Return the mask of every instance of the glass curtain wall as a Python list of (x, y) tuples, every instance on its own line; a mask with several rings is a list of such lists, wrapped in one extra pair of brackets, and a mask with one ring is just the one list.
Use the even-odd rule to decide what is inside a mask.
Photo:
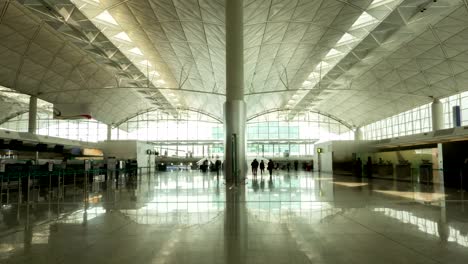
[[(367, 140), (377, 140), (402, 136), (410, 135), (432, 131), (432, 121), (431, 104), (427, 104), (385, 119), (367, 125), (362, 128), (363, 137)], [(460, 106), (461, 116), (461, 125), (464, 126), (468, 125), (468, 92), (464, 92), (441, 99), (443, 106), (444, 128), (449, 128), (453, 127), (453, 106)]]
[[(88, 142), (96, 142), (106, 140), (107, 136), (107, 125), (104, 124), (96, 120), (60, 120), (54, 119), (51, 112), (38, 112), (37, 121), (37, 134), (47, 136), (63, 138)], [(24, 113), (0, 125), (0, 129), (3, 129), (20, 132), (28, 132), (28, 120), (29, 118), (28, 113)]]
[(378, 140), (388, 138), (403, 136), (432, 131), (431, 110), (431, 104), (427, 104), (422, 106), (393, 116), (371, 124), (363, 127), (361, 130), (363, 134), (364, 139), (369, 140)]
[(461, 117), (461, 125), (464, 126), (468, 125), (468, 92), (464, 92), (459, 94), (457, 94), (440, 100), (443, 104), (444, 108), (444, 128), (450, 128), (454, 126), (453, 121), (453, 108), (454, 106), (458, 106), (460, 107)]
[(224, 143), (224, 130), (223, 125), (220, 121), (201, 113), (190, 111), (180, 111), (177, 116), (158, 111), (144, 113), (132, 118), (112, 130), (112, 139), (123, 140), (136, 140), (153, 142), (157, 144), (162, 155), (173, 156), (193, 156), (197, 157), (216, 156), (221, 156), (224, 152), (223, 141)]
[(314, 143), (321, 141), (338, 140), (349, 140), (353, 139), (353, 132), (346, 126), (336, 120), (321, 114), (312, 112), (300, 113), (290, 118), (288, 111), (279, 111), (260, 116), (248, 122), (247, 127), (247, 132), (248, 148), (247, 155), (254, 156), (286, 156), (290, 155), (297, 156), (313, 155), (314, 151)]
[[(176, 116), (159, 111), (152, 111), (134, 117), (112, 129), (112, 140), (137, 140), (157, 143), (161, 155), (187, 157), (223, 156), (224, 152), (224, 127), (220, 121), (204, 114), (192, 111), (182, 111)], [(288, 112), (275, 112), (257, 117), (249, 121), (247, 125), (248, 155), (282, 156), (287, 155), (299, 156), (310, 155), (314, 154), (314, 143), (319, 141), (336, 140), (353, 140), (353, 132), (347, 127), (338, 121), (326, 116), (317, 113), (309, 112), (298, 114), (288, 119)], [(37, 134), (89, 142), (96, 142), (106, 140), (107, 136), (107, 125), (94, 120), (55, 120), (50, 112), (40, 112), (38, 115)], [(26, 133), (28, 125), (28, 113), (16, 117), (1, 125), (0, 128)]]

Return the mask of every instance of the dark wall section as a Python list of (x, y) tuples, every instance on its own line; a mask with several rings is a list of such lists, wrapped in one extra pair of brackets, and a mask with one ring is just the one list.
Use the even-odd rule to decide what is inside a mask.
[[(465, 190), (468, 190), (468, 171), (463, 168), (464, 160), (468, 158), (468, 141), (461, 141), (455, 142), (443, 143), (442, 148), (443, 156), (444, 178), (445, 184), (447, 187), (460, 188), (462, 184)], [(461, 172), (463, 172), (463, 177), (461, 180)]]

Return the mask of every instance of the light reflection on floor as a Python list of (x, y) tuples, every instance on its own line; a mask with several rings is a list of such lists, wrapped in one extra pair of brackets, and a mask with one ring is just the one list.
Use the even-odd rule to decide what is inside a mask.
[(380, 212), (387, 216), (398, 220), (406, 224), (410, 224), (416, 226), (418, 230), (427, 234), (439, 237), (444, 236), (448, 236), (447, 241), (450, 242), (454, 242), (464, 247), (468, 247), (468, 235), (462, 235), (460, 230), (456, 229), (450, 225), (447, 225), (447, 223), (443, 224), (420, 217), (416, 216), (412, 213), (407, 211), (397, 210), (390, 208), (374, 208), (373, 210), (376, 212)]
[(382, 193), (388, 195), (400, 197), (409, 199), (413, 199), (417, 201), (429, 202), (433, 202), (442, 200), (443, 199), (447, 196), (446, 194), (438, 193), (415, 192), (403, 191), (398, 191), (378, 190), (374, 190), (374, 192)]
[(339, 185), (349, 187), (359, 187), (366, 186), (369, 184), (367, 183), (351, 182), (338, 182), (334, 181), (333, 183), (337, 185)]
[[(88, 199), (89, 208), (85, 211), (82, 204), (64, 204), (59, 215), (55, 215), (57, 206), (44, 204), (31, 208), (33, 213), (29, 221), (34, 223), (28, 231), (24, 230), (25, 225), (24, 212), (20, 212), (21, 221), (13, 227), (9, 218), (18, 216), (15, 205), (3, 210), (0, 220), (0, 262), (14, 263), (238, 263), (463, 263), (468, 257), (467, 246), (468, 214), (458, 209), (461, 202), (451, 200), (452, 192), (414, 192), (419, 186), (380, 180), (371, 180), (367, 182), (355, 178), (297, 172), (288, 173), (279, 171), (271, 178), (248, 179), (245, 189), (241, 188), (229, 192), (222, 180), (218, 181), (215, 175), (196, 172), (173, 172), (144, 177), (138, 182), (119, 189), (112, 188), (89, 195), (100, 199)], [(438, 202), (435, 206), (413, 201)], [(413, 248), (420, 245), (426, 245), (415, 254)], [(454, 210), (458, 214), (456, 219), (450, 218)], [(40, 219), (41, 212), (45, 212), (46, 219)]]

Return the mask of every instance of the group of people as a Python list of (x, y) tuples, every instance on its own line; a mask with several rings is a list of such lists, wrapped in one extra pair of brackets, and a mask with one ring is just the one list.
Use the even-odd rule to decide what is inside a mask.
[(222, 168), (222, 164), (221, 160), (217, 157), (216, 161), (214, 163), (210, 161), (209, 162), (206, 158), (200, 166), (200, 170), (201, 168), (202, 172), (207, 172), (211, 167), (211, 170), (216, 172), (218, 177), (219, 177), (220, 171)]
[[(255, 179), (257, 176), (258, 168), (260, 167), (261, 176), (263, 175), (265, 168), (265, 164), (263, 160), (260, 161), (260, 163), (256, 160), (258, 159), (254, 159), (251, 164), (252, 169), (252, 173)], [(272, 177), (272, 172), (274, 168), (274, 164), (272, 160), (270, 159), (267, 164), (266, 168), (269, 172), (270, 177)]]
[[(367, 178), (372, 178), (373, 172), (373, 165), (371, 157), (368, 157), (367, 161), (365, 165), (365, 176), (369, 177)], [(355, 167), (354, 169), (356, 177), (362, 177), (362, 170), (363, 166), (362, 162), (360, 158), (357, 158), (356, 162), (355, 163)]]

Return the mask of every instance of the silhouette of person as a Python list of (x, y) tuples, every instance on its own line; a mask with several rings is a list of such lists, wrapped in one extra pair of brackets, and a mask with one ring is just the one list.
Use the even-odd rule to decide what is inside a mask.
[(274, 168), (274, 164), (272, 160), (270, 159), (267, 165), (267, 170), (269, 171), (270, 179), (272, 176), (272, 172)]
[(254, 159), (251, 164), (252, 169), (252, 173), (255, 178), (257, 176), (257, 172), (259, 164), (257, 160), (255, 159)]
[(261, 176), (262, 176), (265, 168), (265, 164), (263, 160), (262, 159), (259, 165), (260, 167)]

